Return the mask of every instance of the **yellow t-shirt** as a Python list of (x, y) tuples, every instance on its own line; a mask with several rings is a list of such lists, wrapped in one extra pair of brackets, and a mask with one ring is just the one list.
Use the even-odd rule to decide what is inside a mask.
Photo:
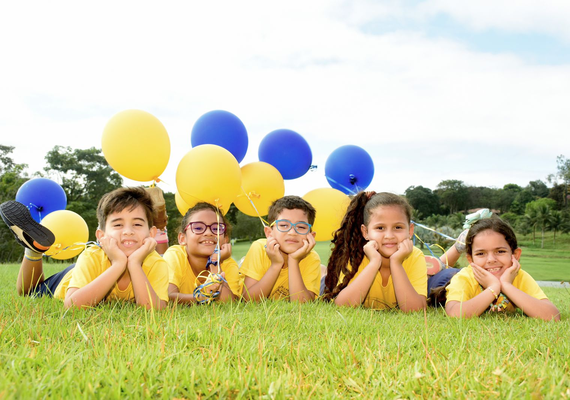
[[(169, 272), (169, 283), (176, 285), (181, 293), (192, 294), (196, 287), (196, 277), (188, 260), (187, 252), (185, 246), (175, 245), (168, 248), (164, 255), (164, 258), (168, 264)], [(243, 278), (239, 272), (239, 268), (237, 263), (232, 257), (222, 262), (221, 269), (225, 274), (225, 278), (233, 294), (240, 297), (243, 284)]]
[[(447, 288), (447, 302), (452, 301), (464, 302), (473, 298), (482, 292), (482, 288), (475, 278), (471, 265), (460, 270), (451, 280)], [(513, 281), (513, 286), (533, 297), (540, 300), (548, 298), (533, 278), (525, 271), (521, 269)], [(506, 311), (514, 311), (515, 307), (511, 302), (506, 306)]]
[[(252, 244), (241, 266), (240, 271), (244, 276), (248, 276), (258, 281), (262, 278), (271, 266), (271, 261), (265, 250), (267, 239), (259, 239)], [(321, 274), (320, 269), (320, 257), (313, 249), (299, 264), (300, 273), (306, 288), (316, 295), (319, 295)], [(289, 298), (289, 292), (288, 269), (281, 269), (278, 277), (269, 296), (270, 299)]]
[[(60, 299), (65, 299), (66, 292), (68, 288), (82, 288), (94, 280), (110, 267), (111, 263), (104, 251), (98, 246), (91, 246), (81, 253), (74, 268), (64, 276), (54, 293), (54, 297)], [(160, 299), (168, 302), (168, 266), (162, 257), (155, 250), (143, 260), (142, 268), (152, 287)], [(125, 290), (120, 290), (116, 282), (112, 289), (105, 297), (106, 300), (124, 300), (133, 301), (135, 297), (131, 281)]]
[[(391, 274), (385, 287), (382, 284), (382, 278), (380, 272), (378, 272), (362, 305), (367, 308), (380, 309), (390, 309), (398, 306), (394, 287)], [(405, 259), (402, 265), (410, 282), (418, 294), (427, 297), (427, 268), (424, 254), (418, 248), (414, 247), (411, 254)], [(349, 283), (349, 285), (354, 281), (369, 263), (369, 259), (365, 256), (356, 273)], [(339, 283), (343, 281), (344, 275), (341, 273), (339, 277)], [(353, 268), (349, 263), (349, 269)]]

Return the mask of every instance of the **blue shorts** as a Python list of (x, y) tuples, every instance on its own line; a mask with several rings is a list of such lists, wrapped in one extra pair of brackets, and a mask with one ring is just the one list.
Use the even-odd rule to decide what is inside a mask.
[(432, 290), (438, 287), (442, 287), (447, 285), (455, 274), (459, 272), (459, 269), (455, 268), (446, 268), (432, 276), (428, 276), (428, 285), (427, 292), (429, 296)]
[(58, 286), (63, 278), (69, 271), (75, 267), (75, 263), (65, 269), (51, 276), (35, 287), (31, 293), (31, 295), (40, 296), (46, 296), (53, 297), (54, 294)]

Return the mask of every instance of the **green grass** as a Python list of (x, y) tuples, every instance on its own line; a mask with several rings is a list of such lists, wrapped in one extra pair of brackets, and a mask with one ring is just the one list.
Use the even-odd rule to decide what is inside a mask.
[[(544, 289), (563, 314), (561, 323), (550, 323), (515, 315), (486, 315), (479, 319), (459, 320), (446, 318), (442, 309), (413, 314), (341, 308), (319, 302), (301, 305), (286, 302), (240, 303), (176, 308), (172, 306), (162, 312), (148, 312), (131, 304), (106, 303), (94, 309), (65, 311), (61, 301), (48, 298), (21, 298), (14, 293), (18, 265), (0, 265), (0, 398), (190, 398), (316, 398), (566, 398), (570, 397), (570, 369), (568, 358), (570, 351), (570, 292), (564, 289)], [(50, 265), (45, 267), (48, 275), (62, 266)]]

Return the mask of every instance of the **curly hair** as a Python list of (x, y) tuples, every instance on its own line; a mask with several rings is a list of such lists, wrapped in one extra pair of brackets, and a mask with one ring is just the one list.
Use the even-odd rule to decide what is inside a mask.
[[(367, 242), (362, 234), (361, 225), (368, 225), (371, 216), (375, 209), (381, 206), (399, 206), (406, 215), (409, 224), (411, 220), (412, 209), (406, 199), (393, 193), (383, 192), (379, 193), (371, 192), (359, 192), (351, 201), (339, 228), (334, 234), (332, 241), (332, 250), (327, 269), (327, 274), (325, 280), (325, 290), (322, 298), (326, 300), (332, 300), (346, 287), (356, 274), (365, 254), (363, 249)], [(343, 281), (339, 283), (340, 272), (344, 275)]]

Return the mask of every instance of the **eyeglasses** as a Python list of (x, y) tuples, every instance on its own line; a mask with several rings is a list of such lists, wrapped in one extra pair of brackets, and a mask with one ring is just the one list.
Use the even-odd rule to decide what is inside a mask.
[(211, 231), (215, 235), (219, 235), (217, 234), (223, 235), (226, 231), (226, 223), (213, 223), (208, 225), (203, 222), (197, 221), (193, 222), (188, 223), (188, 224), (184, 230), (185, 231), (190, 227), (192, 232), (199, 235), (204, 234), (209, 227)]
[(305, 222), (301, 222), (293, 223), (291, 221), (284, 219), (280, 219), (282, 220), (277, 220), (273, 222), (270, 226), (271, 228), (274, 224), (279, 232), (289, 232), (293, 227), (297, 234), (306, 235), (310, 232), (312, 225)]

